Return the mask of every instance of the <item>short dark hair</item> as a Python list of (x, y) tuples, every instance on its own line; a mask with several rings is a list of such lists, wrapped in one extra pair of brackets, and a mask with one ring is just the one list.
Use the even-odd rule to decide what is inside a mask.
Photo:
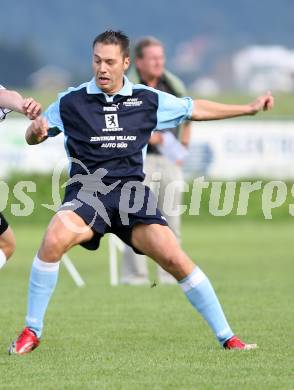
[(134, 50), (135, 58), (142, 58), (143, 56), (143, 52), (146, 47), (155, 46), (159, 46), (163, 47), (163, 45), (161, 41), (156, 38), (152, 36), (148, 36), (142, 38), (137, 41), (134, 47)]
[(119, 45), (124, 58), (130, 56), (130, 41), (127, 35), (121, 31), (118, 31), (108, 30), (96, 36), (93, 42), (92, 48), (93, 46), (93, 49), (97, 42), (98, 43), (102, 43), (106, 45)]

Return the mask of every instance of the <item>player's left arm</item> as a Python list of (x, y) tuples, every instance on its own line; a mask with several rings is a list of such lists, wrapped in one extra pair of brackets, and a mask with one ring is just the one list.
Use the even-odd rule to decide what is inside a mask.
[(13, 111), (15, 111), (25, 115), (30, 119), (35, 119), (41, 112), (41, 104), (37, 102), (32, 98), (23, 98), (18, 92), (10, 90), (2, 89), (0, 91), (0, 107), (3, 107)]
[(253, 102), (248, 104), (242, 105), (235, 105), (218, 103), (207, 100), (202, 100), (198, 99), (194, 100), (193, 108), (191, 116), (191, 120), (196, 121), (216, 120), (237, 117), (250, 115), (254, 115), (262, 111), (267, 111), (273, 108), (274, 104), (274, 98), (270, 92), (259, 97)]
[(192, 129), (192, 125), (190, 121), (185, 121), (182, 125), (180, 140), (183, 146), (188, 147), (190, 142)]
[(198, 121), (205, 121), (230, 118), (249, 115), (254, 115), (261, 111), (266, 111), (272, 109), (274, 105), (274, 98), (270, 92), (257, 98), (254, 102), (243, 105), (234, 105), (218, 103), (206, 100), (193, 100), (189, 97), (179, 98), (167, 93), (155, 90), (152, 90), (158, 94), (157, 124), (156, 129), (158, 130), (162, 130), (175, 127), (187, 120)]

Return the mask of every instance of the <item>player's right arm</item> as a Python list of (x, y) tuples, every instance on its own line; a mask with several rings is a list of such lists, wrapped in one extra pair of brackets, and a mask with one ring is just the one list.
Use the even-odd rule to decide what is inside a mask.
[(29, 145), (33, 145), (38, 144), (44, 141), (48, 138), (48, 132), (49, 128), (47, 119), (43, 116), (39, 116), (33, 121), (32, 122), (28, 128), (25, 135), (26, 140)]
[(31, 124), (28, 128), (25, 136), (26, 140), (29, 145), (33, 145), (41, 143), (45, 141), (49, 137), (53, 137), (64, 131), (62, 119), (61, 120), (59, 109), (59, 100), (49, 106), (45, 112), (43, 116), (38, 116)]

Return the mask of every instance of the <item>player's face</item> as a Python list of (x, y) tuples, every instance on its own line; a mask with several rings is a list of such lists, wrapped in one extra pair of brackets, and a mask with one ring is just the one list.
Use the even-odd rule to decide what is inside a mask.
[(143, 48), (143, 54), (142, 58), (136, 59), (136, 65), (142, 77), (151, 78), (159, 78), (163, 75), (165, 63), (165, 56), (163, 47), (159, 45), (154, 45)]
[(105, 44), (98, 42), (95, 46), (93, 50), (93, 61), (92, 65), (95, 78), (97, 86), (104, 92), (108, 94), (113, 94), (117, 92), (122, 88), (123, 84), (123, 77), (125, 72), (128, 68), (130, 63), (129, 57), (124, 57), (119, 45)]

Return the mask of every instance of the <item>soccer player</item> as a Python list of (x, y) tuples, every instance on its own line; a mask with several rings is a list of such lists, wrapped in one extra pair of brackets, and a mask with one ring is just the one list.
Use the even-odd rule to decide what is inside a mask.
[[(31, 98), (24, 99), (18, 92), (7, 90), (2, 86), (0, 84), (0, 121), (4, 120), (6, 116), (9, 112), (14, 111), (21, 113), (28, 117), (30, 119), (35, 119), (41, 112), (41, 105)], [(0, 212), (0, 269), (5, 265), (7, 261), (12, 255), (15, 249), (16, 242), (14, 234), (11, 228), (2, 214)]]
[[(206, 120), (221, 119), (255, 114), (273, 107), (273, 98), (270, 92), (247, 105), (226, 105), (204, 100), (177, 97), (140, 84), (134, 85), (123, 75), (130, 65), (128, 37), (121, 32), (107, 31), (97, 36), (93, 43), (93, 80), (60, 94), (57, 101), (48, 108), (44, 115), (34, 120), (27, 130), (26, 139), (29, 144), (38, 144), (50, 137), (63, 132), (65, 137), (65, 147), (71, 159), (70, 170), (70, 182), (67, 186), (63, 203), (50, 223), (32, 265), (30, 278), (26, 326), (19, 336), (10, 346), (9, 353), (22, 354), (30, 352), (40, 344), (45, 312), (57, 282), (60, 261), (63, 255), (72, 247), (79, 244), (90, 250), (98, 249), (101, 236), (109, 232), (114, 233), (137, 252), (149, 256), (175, 277), (184, 293), (192, 305), (208, 323), (221, 346), (230, 349), (254, 349), (256, 344), (246, 344), (235, 336), (223, 312), (221, 305), (207, 276), (183, 251), (159, 210), (155, 208), (149, 188), (143, 185), (143, 152), (154, 129), (164, 129), (177, 126), (184, 120)], [(107, 212), (111, 225), (103, 216)]]

